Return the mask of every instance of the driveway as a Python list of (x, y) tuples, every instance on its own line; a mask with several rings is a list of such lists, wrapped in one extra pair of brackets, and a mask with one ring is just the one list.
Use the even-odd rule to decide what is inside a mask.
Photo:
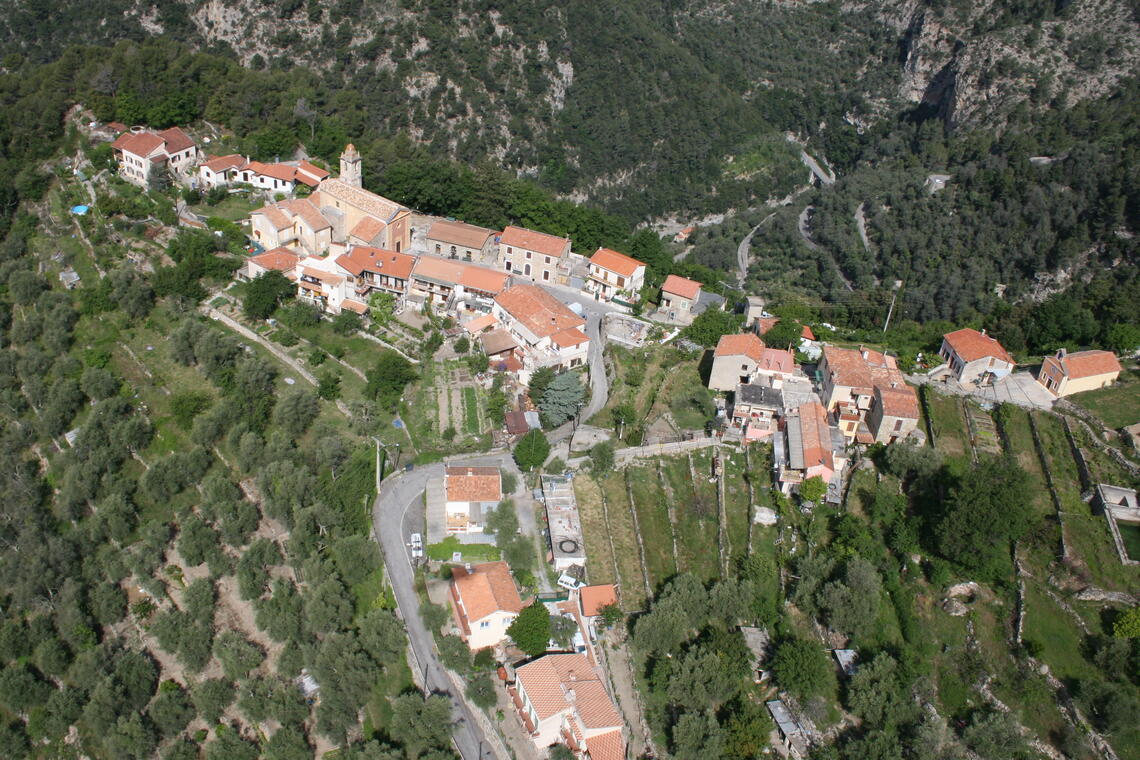
[[(425, 626), (420, 611), (420, 602), (414, 587), (414, 573), (406, 540), (410, 533), (411, 518), (417, 520), (423, 493), (429, 481), (442, 482), (444, 465), (439, 463), (417, 468), (410, 472), (399, 472), (384, 480), (373, 507), (373, 533), (384, 554), (385, 566), (425, 691), (448, 696), (452, 705), (452, 734), (455, 745), (464, 760), (507, 760), (508, 754), (484, 715), (468, 705), (457, 683), (450, 678), (438, 659), (432, 634)], [(473, 465), (510, 466), (510, 454), (504, 454), (464, 460)]]
[(1031, 372), (1021, 371), (995, 381), (992, 385), (979, 388), (961, 385), (955, 381), (934, 382), (925, 374), (908, 375), (907, 380), (915, 384), (926, 384), (944, 393), (971, 397), (983, 402), (996, 403), (1009, 403), (1028, 409), (1051, 410), (1056, 398), (1036, 380)]
[(564, 303), (569, 304), (576, 303), (581, 306), (586, 318), (586, 332), (590, 340), (588, 359), (591, 393), (590, 401), (581, 411), (580, 420), (585, 421), (592, 417), (604, 407), (608, 399), (609, 385), (604, 362), (604, 343), (602, 335), (602, 322), (606, 314), (621, 313), (618, 309), (606, 303), (594, 300), (591, 295), (568, 287), (543, 285), (547, 291)]

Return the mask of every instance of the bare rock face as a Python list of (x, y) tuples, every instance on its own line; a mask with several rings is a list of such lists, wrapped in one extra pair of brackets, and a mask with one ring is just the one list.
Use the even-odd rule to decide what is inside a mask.
[(864, 6), (900, 33), (900, 56), (903, 74), (898, 91), (899, 99), (931, 110), (949, 125), (1000, 126), (1011, 111), (1021, 107), (1039, 109), (1070, 106), (1082, 100), (1106, 94), (1140, 65), (1140, 20), (1124, 0), (1075, 0), (1061, 17), (1027, 22), (1006, 15), (1008, 4), (1000, 0), (978, 0), (936, 10), (916, 0)]

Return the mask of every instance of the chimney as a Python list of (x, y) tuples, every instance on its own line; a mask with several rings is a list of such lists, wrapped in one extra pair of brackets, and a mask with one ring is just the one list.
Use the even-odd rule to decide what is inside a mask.
[(473, 574), (473, 565), (469, 562), (465, 564), (465, 570), (468, 575)]
[(859, 350), (863, 360), (867, 360), (869, 356), (869, 352), (864, 346), (860, 345)]
[(1057, 357), (1059, 359), (1064, 359), (1067, 355), (1067, 349), (1063, 347), (1058, 350)]
[(986, 329), (984, 328), (982, 328), (980, 332), (980, 333), (982, 336), (986, 336)]

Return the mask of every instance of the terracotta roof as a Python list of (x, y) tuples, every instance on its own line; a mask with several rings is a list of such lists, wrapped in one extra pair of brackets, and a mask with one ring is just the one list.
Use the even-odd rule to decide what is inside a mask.
[(755, 361), (759, 361), (765, 346), (762, 340), (753, 333), (741, 333), (743, 334), (725, 335), (720, 338), (714, 352), (714, 357), (746, 355)]
[(140, 157), (146, 157), (164, 145), (164, 141), (156, 134), (149, 132), (143, 132), (135, 133), (130, 132), (120, 135), (112, 144), (113, 148), (127, 152)]
[(178, 153), (189, 148), (194, 148), (196, 144), (193, 139), (178, 127), (172, 127), (158, 133), (158, 137), (162, 139), (165, 144), (165, 148), (168, 153)]
[(301, 160), (297, 167), (297, 180), (309, 186), (314, 187), (318, 185), (321, 181), (330, 176), (329, 172), (313, 164), (306, 160)]
[(637, 269), (646, 265), (641, 262), (626, 255), (606, 248), (600, 248), (590, 257), (590, 263), (627, 277), (633, 277)]
[(622, 722), (596, 671), (583, 654), (549, 654), (516, 668), (516, 678), (528, 696), (540, 721), (555, 715), (569, 711), (574, 712), (586, 730), (593, 730), (612, 727), (620, 730)]
[(366, 304), (350, 299), (346, 299), (341, 302), (341, 308), (349, 310), (362, 315), (368, 313), (369, 308)]
[(455, 260), (432, 256), (420, 256), (415, 266), (414, 275), (450, 285), (462, 285), (466, 288), (491, 293), (498, 293), (505, 285), (510, 275), (504, 273)]
[(496, 318), (490, 314), (484, 314), (469, 321), (464, 325), (464, 329), (471, 334), (475, 335), (486, 329), (493, 327), (497, 322)]
[(469, 621), (478, 621), (496, 612), (503, 611), (517, 614), (523, 607), (522, 601), (518, 593), (506, 562), (499, 561), (474, 565), (470, 574), (464, 566), (452, 567), (452, 584), (457, 596), (461, 601)]
[(251, 161), (243, 170), (256, 174), (269, 177), (280, 180), (292, 182), (295, 178), (296, 168), (285, 164), (269, 164), (255, 161)]
[(876, 386), (874, 392), (876, 401), (882, 409), (884, 415), (912, 419), (917, 419), (919, 415), (919, 409), (917, 397), (913, 389), (905, 385), (893, 387)]
[(997, 340), (976, 330), (965, 328), (944, 335), (944, 339), (958, 356), (967, 363), (988, 357), (994, 357), (1011, 364), (1015, 363), (1013, 359)]
[(822, 350), (823, 358), (832, 377), (833, 385), (849, 387), (869, 395), (876, 386), (900, 386), (905, 384), (904, 378), (893, 357), (888, 356), (880, 352), (868, 349), (859, 350), (842, 348), (834, 346), (824, 346)]
[(786, 350), (764, 347), (756, 360), (758, 369), (785, 374), (791, 374), (795, 372), (795, 359), (793, 354)]
[(818, 465), (823, 465), (830, 469), (834, 470), (834, 462), (832, 453), (830, 429), (826, 411), (822, 405), (816, 402), (810, 402), (799, 406), (798, 410), (801, 423), (803, 461), (806, 470)]
[(1064, 375), (1071, 379), (1076, 379), (1114, 373), (1119, 373), (1122, 369), (1120, 362), (1112, 352), (1100, 350), (1089, 350), (1078, 352), (1062, 354), (1059, 352), (1056, 357), (1049, 357), (1044, 361), (1059, 365)]
[(332, 227), (329, 222), (311, 200), (305, 199), (292, 199), (279, 202), (278, 207), (300, 217), (305, 224), (315, 231), (318, 231)]
[(506, 311), (539, 339), (559, 333), (585, 324), (585, 320), (544, 290), (536, 286), (528, 284), (518, 284), (500, 293), (494, 300)]
[(287, 248), (278, 247), (256, 256), (250, 258), (250, 261), (267, 270), (284, 271), (292, 271), (301, 258)]
[(701, 283), (672, 274), (667, 277), (662, 286), (662, 291), (680, 296), (690, 300), (695, 300), (699, 294), (702, 286)]
[(390, 222), (403, 212), (408, 212), (407, 208), (393, 201), (366, 190), (348, 184), (337, 178), (329, 178), (320, 183), (319, 192), (323, 201), (325, 195), (331, 199), (338, 200), (353, 206), (368, 214), (384, 221)]
[(551, 337), (551, 342), (560, 347), (565, 348), (577, 346), (589, 341), (589, 337), (577, 327), (572, 327), (553, 334)]
[(251, 215), (262, 215), (278, 230), (285, 229), (292, 226), (291, 218), (281, 210), (275, 206), (266, 206), (251, 212)]
[(107, 127), (113, 131), (118, 132), (124, 132), (128, 130), (128, 126), (120, 122), (113, 121), (106, 124)]
[[(762, 317), (757, 320), (757, 327), (760, 334), (763, 335), (773, 328), (780, 321), (780, 317)], [(811, 341), (817, 340), (810, 327), (806, 325), (801, 325), (801, 338)]]
[(623, 760), (626, 756), (626, 745), (620, 728), (614, 730), (587, 737), (585, 741), (590, 760)]
[(610, 584), (586, 586), (578, 590), (582, 609), (582, 614), (587, 617), (592, 617), (598, 615), (603, 607), (617, 604), (616, 587)]
[(302, 289), (308, 290), (316, 293), (320, 293), (323, 291), (319, 285), (303, 280), (298, 280), (297, 283)]
[(498, 467), (460, 467), (447, 467), (445, 472), (448, 502), (497, 502), (502, 499), (501, 476)]
[(517, 348), (518, 344), (515, 340), (507, 331), (500, 329), (496, 329), (480, 334), (479, 338), (485, 353), (489, 355), (497, 354), (512, 349)]
[(357, 223), (350, 232), (349, 236), (369, 243), (375, 240), (386, 227), (386, 223), (373, 217), (366, 216)]
[(220, 172), (245, 166), (247, 160), (239, 154), (229, 154), (229, 155), (213, 157), (202, 164), (202, 166), (214, 172)]
[(427, 239), (434, 240), (447, 244), (470, 248), (481, 249), (495, 233), (493, 230), (461, 222), (444, 220), (437, 220), (431, 226), (426, 236)]
[(515, 226), (508, 226), (503, 230), (500, 240), (500, 244), (519, 248), (536, 252), (540, 254), (559, 258), (568, 248), (569, 240), (570, 239)]
[(801, 338), (811, 341), (815, 341), (816, 337), (810, 327), (806, 325), (803, 325), (801, 331)]
[(366, 246), (354, 246), (348, 253), (340, 255), (336, 260), (338, 266), (355, 276), (359, 276), (365, 271), (392, 276), (401, 279), (407, 280), (410, 276), (416, 260), (414, 256), (378, 248)]

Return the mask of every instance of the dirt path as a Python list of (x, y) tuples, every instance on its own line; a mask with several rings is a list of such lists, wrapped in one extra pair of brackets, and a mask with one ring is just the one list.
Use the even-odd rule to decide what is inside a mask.
[(607, 642), (610, 646), (601, 646), (597, 648), (604, 670), (609, 676), (611, 691), (629, 730), (629, 756), (634, 757), (653, 756), (661, 757), (652, 740), (652, 734), (644, 717), (644, 709), (639, 692), (636, 688), (632, 661), (629, 653), (626, 639), (616, 640), (617, 632), (606, 633), (607, 637), (615, 637)]

